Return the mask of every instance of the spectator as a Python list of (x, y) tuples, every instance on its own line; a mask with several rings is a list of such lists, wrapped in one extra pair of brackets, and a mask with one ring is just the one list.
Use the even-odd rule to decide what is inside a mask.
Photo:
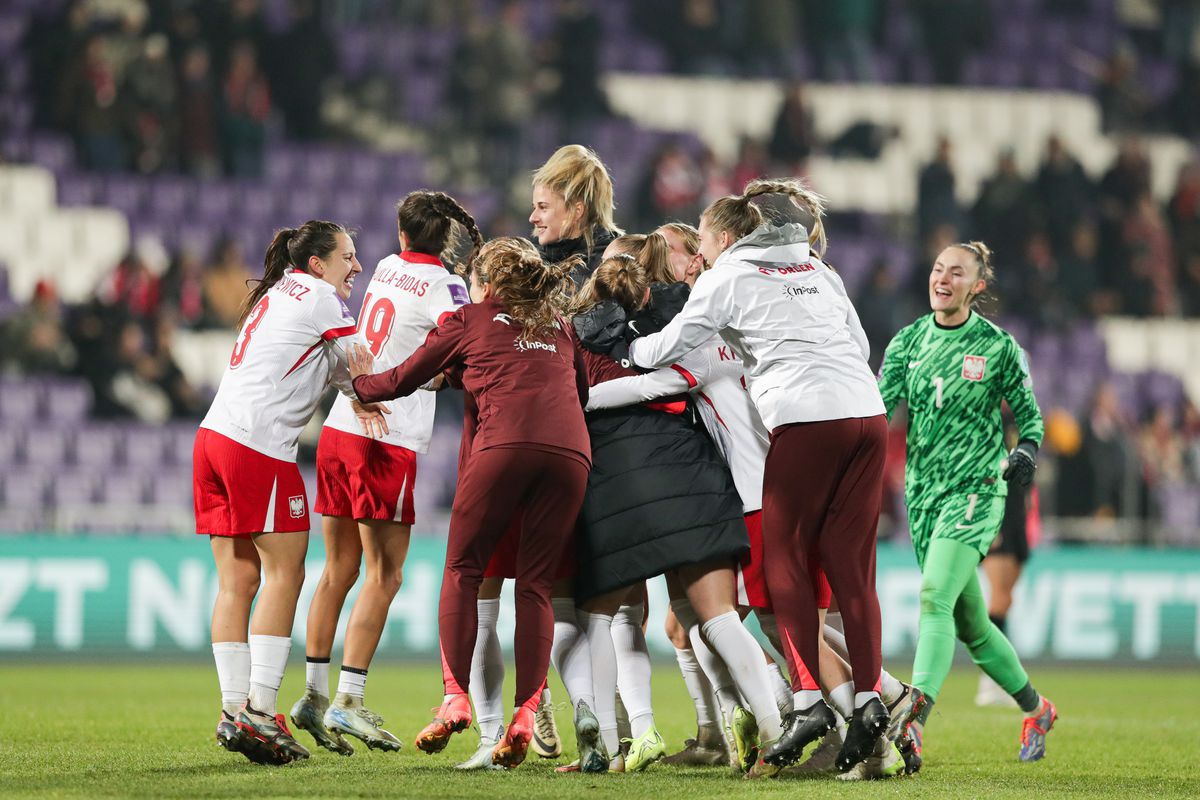
[(7, 320), (4, 328), (9, 360), (18, 372), (25, 374), (68, 373), (76, 364), (76, 354), (63, 326), (64, 310), (53, 283), (43, 279), (38, 282), (31, 302)]
[(896, 281), (889, 263), (885, 258), (877, 258), (872, 265), (865, 287), (854, 302), (870, 345), (870, 355), (869, 362), (872, 370), (877, 370), (881, 364), (884, 350), (895, 334), (904, 325), (905, 311), (897, 301)]
[(739, 62), (757, 73), (788, 79), (796, 79), (794, 61), (791, 52), (799, 38), (800, 28), (799, 21), (800, 5), (793, 0), (749, 0), (745, 14), (746, 24), (743, 40), (749, 47), (739, 45), (738, 49), (744, 56)]
[(1063, 298), (1073, 305), (1075, 313), (1086, 316), (1097, 316), (1111, 312), (1117, 301), (1108, 293), (1103, 291), (1099, 281), (1099, 275), (1096, 258), (1098, 250), (1098, 237), (1096, 226), (1089, 220), (1080, 220), (1072, 231), (1070, 248), (1060, 261), (1058, 280)]
[[(735, 193), (735, 185), (731, 178), (731, 174), (720, 161), (712, 150), (706, 146), (701, 150), (697, 163), (701, 176), (703, 189), (701, 193), (700, 204), (704, 208), (713, 201), (721, 197)], [(738, 187), (746, 185), (742, 182)]]
[(1179, 253), (1180, 275), (1180, 299), (1184, 313), (1193, 316), (1200, 314), (1200, 161), (1194, 160), (1181, 167), (1176, 187), (1168, 205), (1168, 216), (1176, 247)]
[(563, 119), (567, 141), (583, 140), (594, 121), (609, 114), (607, 97), (599, 86), (600, 66), (600, 50), (603, 37), (603, 26), (591, 3), (580, 0), (557, 0), (555, 7), (556, 31), (551, 40), (551, 63), (558, 79), (550, 104)]
[(935, 228), (942, 225), (950, 225), (959, 230), (963, 229), (963, 215), (956, 196), (951, 143), (945, 135), (938, 138), (936, 154), (933, 160), (921, 170), (918, 185), (918, 234), (923, 240)]
[(871, 39), (878, 18), (878, 0), (840, 0), (834, 3), (820, 2), (808, 4), (813, 32), (813, 40), (819, 55), (820, 75), (823, 80), (869, 82), (876, 80)]
[(227, 171), (237, 177), (261, 177), (267, 121), (271, 111), (271, 98), (269, 86), (258, 65), (256, 49), (247, 39), (234, 45), (230, 52), (229, 66), (223, 89), (222, 139)]
[(731, 194), (751, 180), (767, 177), (772, 171), (766, 148), (763, 142), (748, 136), (743, 136), (739, 141), (738, 158), (731, 170), (730, 181), (732, 189), (724, 194)]
[(990, 25), (987, 4), (966, 2), (959, 0), (912, 0), (913, 10), (919, 22), (925, 50), (929, 53), (936, 83), (953, 85), (961, 83), (963, 64), (968, 54), (981, 50), (987, 42)]
[(499, 20), (484, 37), (481, 52), (473, 56), (478, 59), (481, 82), (476, 88), (475, 102), (479, 104), (481, 131), (483, 138), (483, 155), (489, 178), (496, 185), (504, 185), (513, 178), (520, 162), (520, 145), (525, 123), (532, 115), (535, 107), (535, 98), (532, 86), (536, 67), (531, 55), (532, 45), (525, 31), (526, 6), (523, 0), (505, 0), (501, 8)]
[(996, 173), (984, 181), (973, 210), (974, 225), (977, 236), (991, 245), (1001, 263), (1013, 264), (1023, 248), (1030, 229), (1032, 200), (1029, 184), (1019, 172), (1013, 151), (1007, 149), (1000, 152)]
[(1144, 129), (1145, 119), (1151, 107), (1151, 100), (1138, 79), (1136, 54), (1130, 46), (1125, 45), (1118, 48), (1105, 65), (1101, 73), (1097, 98), (1101, 108), (1102, 128), (1106, 133), (1121, 133), (1136, 132)]
[(126, 82), (126, 88), (131, 119), (133, 165), (138, 172), (151, 175), (165, 169), (174, 170), (177, 162), (178, 122), (177, 108), (178, 90), (173, 64), (168, 58), (169, 41), (164, 34), (155, 33), (145, 39), (141, 55), (132, 62)]
[(812, 115), (805, 102), (803, 84), (794, 81), (787, 89), (775, 120), (768, 150), (772, 164), (787, 174), (804, 174), (805, 163), (815, 147), (815, 135), (813, 129)]
[(59, 99), (59, 117), (75, 138), (78, 151), (87, 166), (98, 171), (119, 171), (127, 166), (127, 156), (124, 141), (123, 119), (116, 75), (110, 60), (105, 39), (97, 34), (87, 39), (72, 65), (66, 71)]
[(1153, 411), (1149, 419), (1140, 430), (1137, 444), (1143, 480), (1149, 501), (1147, 505), (1148, 515), (1154, 519), (1161, 518), (1161, 509), (1157, 500), (1158, 491), (1164, 486), (1182, 482), (1185, 476), (1185, 448), (1183, 439), (1175, 423), (1175, 411), (1168, 406), (1159, 404)]
[(120, 310), (123, 316), (139, 321), (150, 321), (159, 311), (160, 285), (145, 256), (144, 249), (140, 247), (132, 251), (119, 263), (114, 271), (104, 282), (99, 289), (99, 294), (106, 305)]
[(191, 249), (183, 249), (174, 258), (163, 277), (161, 289), (162, 300), (166, 311), (182, 325), (189, 328), (198, 328), (207, 327), (217, 324), (208, 309), (205, 290), (204, 269), (203, 263)]
[(245, 262), (240, 245), (234, 239), (224, 239), (216, 247), (211, 264), (204, 279), (204, 298), (217, 322), (223, 327), (232, 328), (236, 327), (240, 316), (241, 308), (246, 296), (249, 282), (253, 277)]
[(1125, 310), (1134, 314), (1162, 316), (1176, 313), (1178, 309), (1174, 255), (1169, 231), (1161, 211), (1148, 191), (1138, 197), (1122, 227), (1125, 250), (1129, 256), (1126, 282), (1121, 294), (1130, 301)]
[(1056, 495), (1058, 504), (1057, 513), (1061, 516), (1092, 516), (1109, 519), (1131, 511), (1126, 504), (1126, 486), (1133, 464), (1131, 456), (1133, 450), (1127, 419), (1121, 411), (1119, 400), (1113, 385), (1105, 383), (1098, 387), (1084, 421), (1083, 445), (1074, 456), (1061, 460)]
[(193, 176), (199, 178), (213, 178), (221, 172), (221, 156), (217, 118), (219, 101), (215, 82), (211, 72), (211, 64), (208, 50), (203, 45), (196, 45), (189, 48), (183, 60), (179, 104), (180, 117), (179, 121), (180, 147), (183, 167)]
[(1036, 194), (1039, 205), (1039, 216), (1043, 220), (1056, 256), (1063, 256), (1070, 248), (1072, 235), (1081, 219), (1089, 213), (1094, 188), (1079, 162), (1065, 147), (1058, 135), (1051, 135), (1047, 141), (1045, 154), (1035, 182)]
[(306, 141), (317, 139), (321, 132), (321, 108), (323, 89), (336, 64), (336, 52), (329, 34), (318, 16), (314, 0), (292, 0), (290, 24), (272, 48), (281, 56), (268, 65), (276, 100), (283, 117), (286, 130), (291, 137)]
[(672, 143), (665, 146), (655, 158), (642, 184), (637, 206), (641, 229), (649, 230), (669, 220), (686, 220), (698, 217), (700, 211), (699, 202), (704, 186), (704, 177), (690, 155), (677, 144)]

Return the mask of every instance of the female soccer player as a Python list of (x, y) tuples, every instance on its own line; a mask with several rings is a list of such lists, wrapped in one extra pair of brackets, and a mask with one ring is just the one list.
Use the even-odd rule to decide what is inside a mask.
[[(290, 711), (293, 724), (309, 732), (320, 746), (349, 756), (353, 751), (342, 734), (354, 736), (372, 748), (397, 751), (401, 741), (382, 727), (382, 719), (363, 705), (366, 674), (387, 619), (388, 608), (399, 588), (414, 515), (413, 498), (417, 452), (426, 453), (432, 431), (435, 402), (431, 392), (419, 392), (394, 402), (390, 433), (377, 440), (363, 435), (347, 397), (338, 397), (322, 431), (317, 454), (318, 481), (315, 511), (323, 515), (326, 564), (310, 606), (306, 644), (307, 676), (305, 693)], [(360, 315), (360, 331), (380, 369), (396, 367), (420, 345), (439, 320), (470, 300), (463, 280), (446, 269), (439, 256), (453, 244), (455, 223), (464, 229), (477, 249), (483, 240), (473, 218), (452, 198), (440, 192), (410, 192), (396, 208), (401, 253), (381, 259), (369, 284)], [(347, 627), (341, 673), (332, 706), (329, 699), (329, 662), (338, 618), (347, 594), (356, 581), (365, 557), (367, 578), (355, 602)]]
[[(297, 440), (330, 382), (352, 398), (344, 344), (357, 328), (345, 304), (360, 268), (353, 241), (343, 226), (324, 221), (310, 221), (298, 228), (278, 231), (266, 253), (263, 278), (245, 300), (239, 334), (213, 404), (200, 426), (193, 453), (196, 533), (209, 535), (220, 582), (212, 619), (213, 650), (224, 704), (216, 735), (221, 745), (259, 762), (280, 764), (309, 756), (276, 713), (276, 697), (290, 649), (295, 606), (303, 581), (310, 520), (304, 486), (296, 461)], [(355, 405), (355, 413), (375, 434), (387, 434), (380, 407)], [(249, 611), (257, 593), (253, 621)]]
[[(923, 726), (951, 666), (956, 634), (977, 664), (1015, 699), (1026, 715), (1021, 736), (1020, 760), (1037, 761), (1045, 755), (1045, 739), (1056, 718), (1056, 707), (1033, 688), (1010, 642), (988, 617), (976, 570), (994, 540), (1002, 519), (1010, 480), (1027, 487), (1032, 481), (1044, 428), (1024, 354), (1012, 336), (972, 310), (993, 279), (990, 249), (980, 241), (951, 245), (938, 255), (929, 277), (930, 313), (900, 331), (888, 346), (879, 384), (889, 414), (903, 398), (909, 409), (905, 496), (914, 548), (922, 573), (920, 626), (913, 670), (913, 690), (901, 733), (901, 750), (908, 750), (909, 772), (920, 768)], [(1019, 443), (1006, 457), (1000, 408), (1002, 399), (1011, 406), (1019, 431)]]
[[(734, 563), (749, 547), (741, 503), (727, 467), (706, 437), (680, 416), (637, 407), (591, 413), (587, 420), (597, 458), (581, 517), (576, 595), (582, 602), (592, 656), (597, 708), (602, 731), (616, 730), (610, 709), (616, 680), (611, 627), (614, 613), (627, 598), (629, 587), (666, 572), (677, 599), (685, 596), (706, 639), (729, 668), (728, 695), (741, 694), (754, 712), (756, 727), (746, 718), (745, 752), (759, 740), (770, 742), (780, 735), (780, 722), (766, 667), (755, 641), (736, 613)], [(593, 350), (588, 359), (593, 387), (630, 373), (605, 374), (597, 364), (598, 352), (620, 357), (624, 342), (623, 329), (640, 330), (643, 323), (660, 326), (645, 268), (627, 254), (606, 259), (580, 293), (575, 324), (585, 346)], [(654, 728), (647, 691), (645, 701), (629, 708), (633, 737), (625, 768), (640, 769), (665, 753), (663, 741)], [(645, 246), (659, 248), (666, 263), (667, 243), (660, 234), (651, 234)]]
[(443, 322), (403, 364), (387, 372), (369, 376), (356, 356), (350, 363), (358, 396), (379, 400), (408, 395), (446, 369), (455, 371), (478, 406), (478, 428), (471, 433), (471, 450), (459, 478), (453, 508), (439, 610), (439, 629), (446, 697), (433, 722), (418, 736), (418, 747), (427, 752), (439, 752), (451, 736), (471, 723), (471, 710), (467, 694), (476, 635), (476, 598), (484, 569), (515, 512), (521, 509), (522, 527), (517, 559), (516, 699), (514, 716), (493, 756), (494, 763), (511, 768), (523, 762), (533, 733), (534, 712), (544, 686), (549, 657), (552, 616), (549, 594), (554, 570), (572, 533), (587, 482), (591, 453), (582, 411), (587, 395), (586, 376), (573, 334), (557, 315), (569, 291), (569, 265), (546, 265), (526, 240), (502, 237), (485, 245), (469, 266), (473, 304), (462, 307)]
[[(878, 389), (867, 365), (868, 342), (839, 277), (818, 258), (824, 247), (823, 201), (795, 180), (757, 180), (747, 185), (744, 194), (715, 200), (700, 218), (701, 253), (714, 267), (699, 277), (685, 308), (662, 332), (633, 341), (629, 354), (635, 364), (645, 367), (666, 367), (719, 333), (747, 366), (747, 389), (771, 435), (763, 485), (763, 538), (768, 592), (774, 604), (796, 696), (781, 739), (765, 748), (754, 774), (766, 774), (799, 758), (804, 747), (835, 723), (834, 714), (822, 698), (818, 682), (820, 625), (814, 585), (818, 567), (823, 568), (845, 616), (855, 687), (854, 714), (837, 764), (844, 772), (866, 757), (889, 719), (878, 693), (881, 663), (879, 606), (874, 588), (875, 542), (886, 440), (886, 421)], [(753, 197), (782, 193), (813, 216), (812, 234), (798, 224), (766, 225)]]

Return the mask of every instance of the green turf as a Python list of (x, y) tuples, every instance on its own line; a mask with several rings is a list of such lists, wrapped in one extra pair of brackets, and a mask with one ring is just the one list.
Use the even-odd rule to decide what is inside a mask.
[[(212, 737), (219, 697), (212, 669), (202, 665), (10, 665), (0, 666), (0, 796), (240, 797), (530, 798), (723, 798), (750, 796), (961, 798), (1199, 797), (1200, 781), (1196, 776), (1200, 720), (1196, 712), (1200, 673), (1192, 671), (1035, 668), (1038, 686), (1057, 701), (1062, 716), (1050, 738), (1047, 760), (1030, 766), (1016, 761), (1020, 716), (1015, 710), (978, 710), (971, 704), (976, 673), (961, 668), (951, 677), (927, 729), (926, 768), (918, 777), (867, 784), (845, 784), (830, 779), (747, 782), (718, 769), (686, 769), (652, 766), (644, 775), (554, 775), (554, 764), (534, 758), (512, 773), (461, 774), (450, 767), (474, 749), (476, 733), (462, 733), (445, 753), (431, 757), (415, 752), (410, 742), (440, 698), (440, 679), (435, 669), (379, 664), (373, 670), (367, 692), (371, 707), (388, 717), (388, 727), (406, 741), (402, 754), (361, 751), (348, 759), (318, 750), (311, 760), (281, 768), (261, 768), (218, 748)], [(679, 745), (694, 725), (682, 681), (664, 666), (656, 671), (654, 687), (659, 726), (671, 747)], [(302, 685), (302, 670), (294, 663), (280, 696), (288, 708)], [(559, 713), (560, 726), (568, 724), (567, 712)]]

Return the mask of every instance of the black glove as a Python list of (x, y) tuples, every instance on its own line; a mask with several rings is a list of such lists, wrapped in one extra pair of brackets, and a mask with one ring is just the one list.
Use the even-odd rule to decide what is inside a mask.
[(1037, 466), (1036, 460), (1037, 450), (1037, 445), (1029, 440), (1021, 440), (1016, 447), (1012, 449), (1008, 455), (1008, 464), (1002, 475), (1003, 479), (1013, 482), (1022, 487), (1028, 487), (1032, 482)]

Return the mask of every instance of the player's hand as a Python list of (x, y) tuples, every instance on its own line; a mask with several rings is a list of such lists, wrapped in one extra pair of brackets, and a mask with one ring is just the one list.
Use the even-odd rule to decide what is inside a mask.
[(385, 403), (363, 403), (355, 399), (351, 404), (354, 412), (365, 434), (369, 437), (375, 439), (381, 438), (389, 433), (389, 428), (384, 415), (392, 413)]
[(1035, 444), (1027, 440), (1022, 440), (1008, 455), (1008, 463), (1002, 475), (1003, 479), (1013, 482), (1022, 487), (1028, 487), (1032, 482), (1037, 466), (1036, 460), (1037, 448)]
[(353, 343), (347, 352), (350, 373), (352, 378), (356, 378), (362, 375), (373, 374), (374, 358), (368, 349), (361, 344), (357, 343)]

